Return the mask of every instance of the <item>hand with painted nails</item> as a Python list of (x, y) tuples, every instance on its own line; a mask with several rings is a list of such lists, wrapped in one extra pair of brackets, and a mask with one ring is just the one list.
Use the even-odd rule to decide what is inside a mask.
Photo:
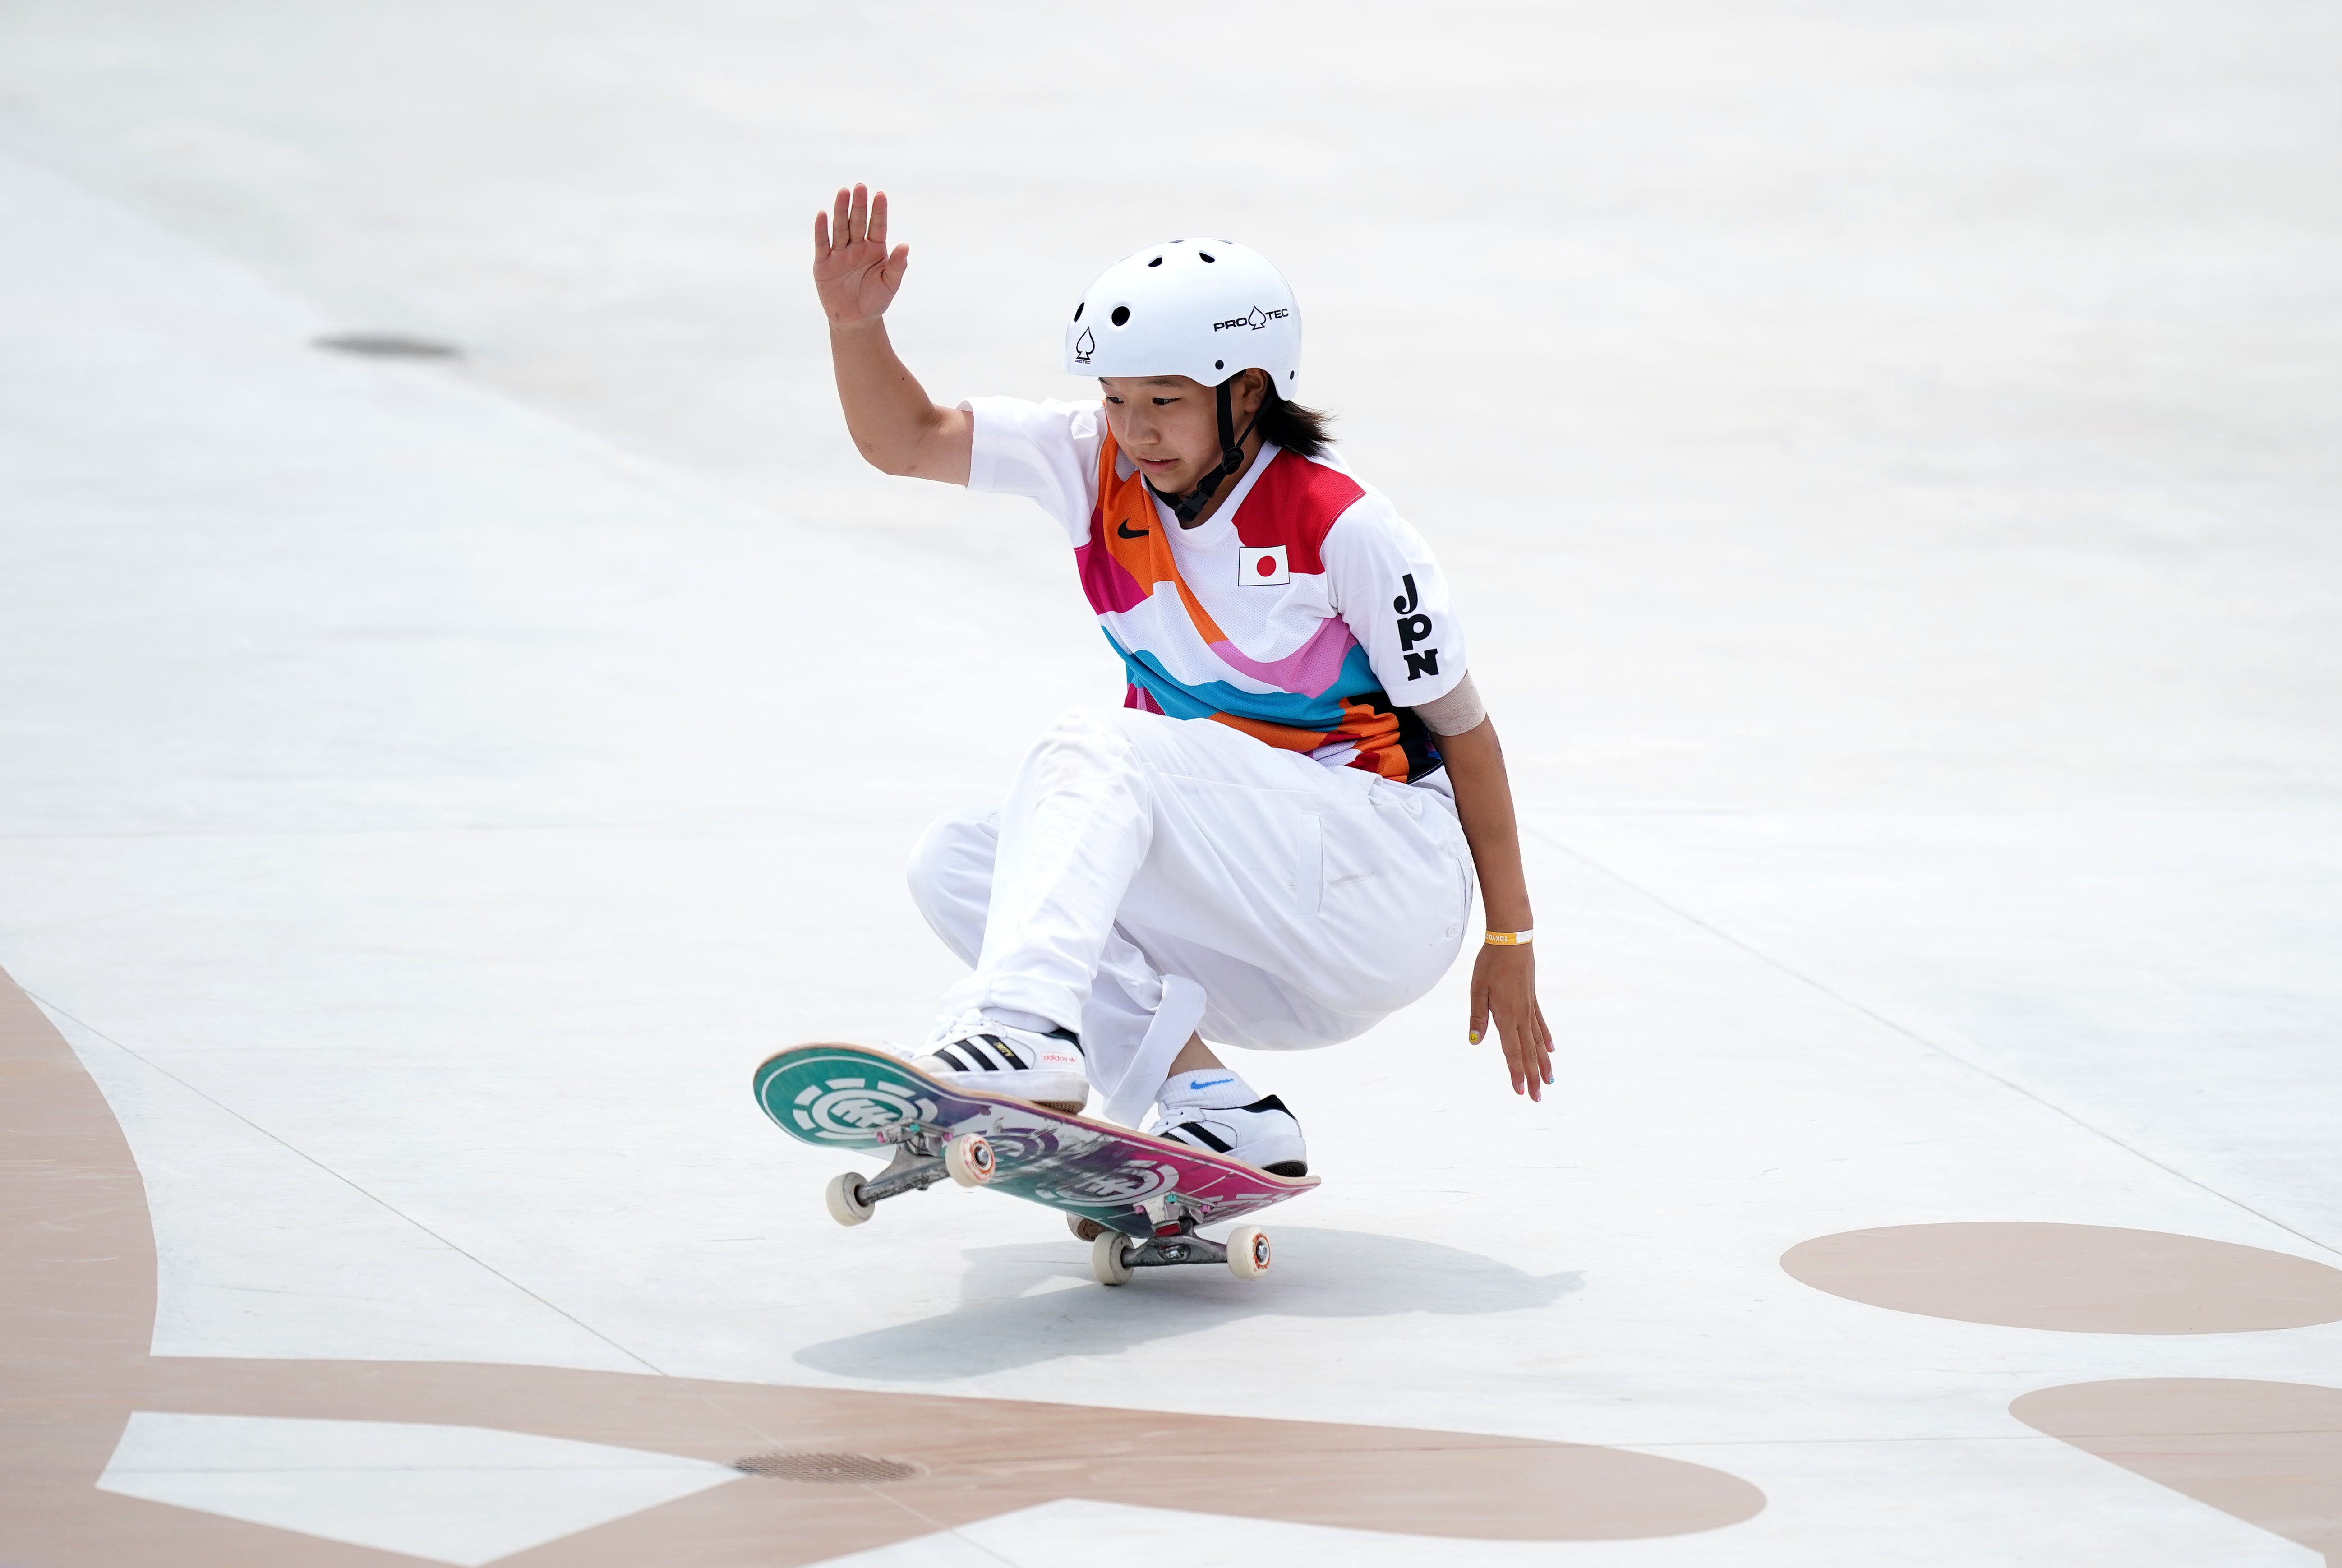
[(816, 214), (814, 277), (824, 311), (834, 328), (853, 328), (876, 323), (894, 300), (907, 269), (908, 245), (887, 248), (887, 199), (884, 191), (873, 195), (860, 183), (836, 191), (832, 212)]
[(1515, 1092), (1541, 1102), (1543, 1089), (1553, 1083), (1552, 1038), (1536, 994), (1534, 948), (1525, 944), (1516, 946), (1483, 945), (1476, 962), (1470, 989), (1470, 1043), (1478, 1044), (1494, 1021)]

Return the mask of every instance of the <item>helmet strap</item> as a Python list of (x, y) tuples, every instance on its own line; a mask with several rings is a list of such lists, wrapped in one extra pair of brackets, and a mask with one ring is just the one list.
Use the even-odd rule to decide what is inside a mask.
[[(1177, 497), (1166, 496), (1146, 481), (1147, 488), (1156, 498), (1170, 507), (1182, 527), (1190, 525), (1213, 498), (1224, 480), (1242, 468), (1245, 460), (1241, 444), (1258, 422), (1258, 409), (1240, 437), (1234, 428), (1231, 387), (1236, 377), (1231, 375), (1216, 386), (1217, 426), (1222, 451), (1219, 464), (1200, 477), (1195, 488)], [(1273, 387), (1263, 396), (1262, 411), (1275, 393)]]

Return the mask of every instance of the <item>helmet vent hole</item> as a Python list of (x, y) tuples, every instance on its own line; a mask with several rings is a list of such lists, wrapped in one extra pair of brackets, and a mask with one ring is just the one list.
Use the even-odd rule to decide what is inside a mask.
[(1197, 254), (1202, 261), (1208, 263), (1215, 263), (1216, 258), (1210, 254), (1199, 250)]
[(1130, 309), (1126, 305), (1116, 305), (1112, 312), (1110, 319), (1115, 326), (1121, 326), (1126, 324), (1130, 316)]
[(1225, 369), (1225, 362), (1220, 360), (1216, 360), (1215, 365), (1215, 369)]
[(1080, 321), (1086, 308), (1086, 301), (1078, 303), (1073, 319), (1076, 322)]
[(1150, 260), (1146, 265), (1150, 267), (1160, 267), (1163, 264), (1165, 257), (1158, 255)]

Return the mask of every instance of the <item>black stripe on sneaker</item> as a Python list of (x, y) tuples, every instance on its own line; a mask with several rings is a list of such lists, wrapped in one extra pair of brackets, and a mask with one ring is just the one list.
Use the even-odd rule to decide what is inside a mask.
[(1292, 1115), (1278, 1095), (1271, 1094), (1240, 1108), (1246, 1112), (1256, 1113), (1273, 1111)]
[(948, 1064), (955, 1071), (966, 1072), (970, 1070), (966, 1063), (953, 1054), (949, 1047), (940, 1047), (933, 1054), (938, 1058)]
[(999, 1071), (999, 1065), (987, 1057), (976, 1044), (975, 1036), (962, 1040), (958, 1044), (981, 1068), (987, 1071)]
[(1086, 1055), (1078, 1034), (1068, 1029), (1060, 1027), (1050, 1031), (1045, 1037), (1062, 1040), (1073, 1045), (1076, 1052)]
[(992, 1046), (995, 1052), (1010, 1067), (1020, 1070), (1026, 1069), (1028, 1065), (1016, 1054), (1011, 1043), (1003, 1036), (988, 1034), (980, 1037)]
[(1230, 1152), (1233, 1146), (1203, 1124), (1193, 1122), (1179, 1124), (1177, 1131), (1190, 1135), (1193, 1141), (1216, 1152), (1225, 1154)]

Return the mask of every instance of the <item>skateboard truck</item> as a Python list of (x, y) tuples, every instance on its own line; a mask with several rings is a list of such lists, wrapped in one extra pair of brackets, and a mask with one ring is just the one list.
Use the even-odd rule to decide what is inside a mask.
[(1126, 1283), (1136, 1268), (1221, 1263), (1238, 1278), (1255, 1280), (1266, 1273), (1270, 1265), (1270, 1247), (1266, 1233), (1256, 1225), (1238, 1226), (1223, 1243), (1200, 1235), (1192, 1204), (1174, 1196), (1145, 1200), (1136, 1210), (1153, 1228), (1153, 1233), (1140, 1238), (1114, 1228), (1102, 1228), (1092, 1242), (1092, 1274), (1100, 1283), (1112, 1286)]
[(896, 1150), (887, 1166), (870, 1178), (850, 1171), (833, 1178), (824, 1192), (830, 1215), (841, 1224), (858, 1225), (870, 1218), (877, 1203), (909, 1192), (921, 1191), (947, 1178), (964, 1186), (979, 1186), (990, 1182), (996, 1170), (996, 1158), (988, 1141), (980, 1133), (967, 1132), (946, 1138), (922, 1129), (891, 1141)]

